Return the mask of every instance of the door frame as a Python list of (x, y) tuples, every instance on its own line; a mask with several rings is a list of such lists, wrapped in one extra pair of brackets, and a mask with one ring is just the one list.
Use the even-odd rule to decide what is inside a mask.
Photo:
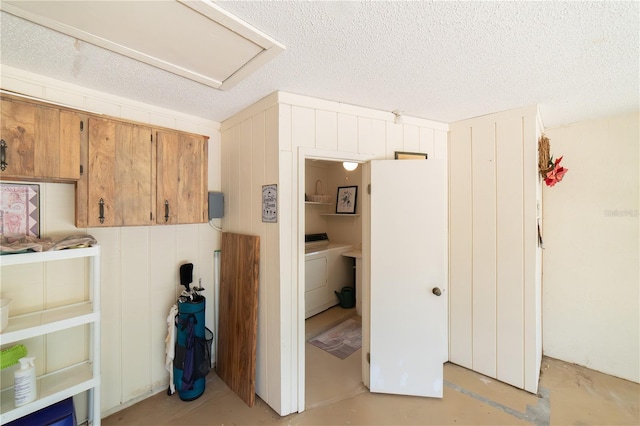
[[(304, 202), (306, 167), (306, 159), (313, 159), (337, 162), (346, 161), (357, 162), (363, 166), (361, 187), (365, 188), (370, 182), (370, 177), (368, 161), (374, 159), (374, 154), (363, 154), (320, 149), (308, 147), (298, 147), (298, 172), (297, 193), (298, 197), (297, 226), (293, 228), (297, 233), (298, 251), (297, 286), (292, 287), (292, 300), (297, 300), (297, 322), (294, 328), (298, 332), (291, 334), (298, 337), (292, 337), (291, 348), (297, 347), (297, 355), (298, 363), (297, 380), (292, 378), (292, 389), (297, 389), (297, 411), (302, 413), (305, 409), (306, 362), (305, 341), (305, 296), (304, 292), (305, 262), (304, 240), (305, 230), (305, 206)], [(363, 343), (363, 360), (365, 359), (369, 341), (369, 309), (367, 300), (369, 295), (368, 286), (368, 253), (363, 252), (363, 264), (362, 287), (363, 299), (361, 304), (363, 327), (362, 333)], [(363, 248), (368, 247), (369, 233), (369, 201), (368, 196), (365, 202), (361, 201), (361, 210)], [(369, 371), (363, 362), (362, 372), (364, 384), (368, 387), (368, 377)], [(363, 195), (360, 199), (364, 200), (364, 190)]]

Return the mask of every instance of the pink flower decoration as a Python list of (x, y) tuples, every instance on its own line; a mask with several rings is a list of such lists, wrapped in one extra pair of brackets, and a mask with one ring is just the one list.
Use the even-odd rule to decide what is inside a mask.
[(551, 187), (562, 180), (564, 175), (570, 170), (559, 165), (563, 157), (557, 158), (554, 163), (554, 166), (552, 170), (548, 172), (544, 180), (546, 185)]

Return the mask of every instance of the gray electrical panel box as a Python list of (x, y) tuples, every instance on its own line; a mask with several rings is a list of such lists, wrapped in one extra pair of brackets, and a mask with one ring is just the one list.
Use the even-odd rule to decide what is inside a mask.
[(224, 215), (224, 196), (222, 192), (208, 192), (208, 212), (209, 220), (216, 218), (222, 218)]

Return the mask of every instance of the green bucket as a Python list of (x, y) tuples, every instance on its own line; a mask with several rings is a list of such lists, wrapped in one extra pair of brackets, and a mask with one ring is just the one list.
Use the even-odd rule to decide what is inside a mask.
[(334, 291), (340, 302), (340, 306), (344, 309), (349, 309), (355, 307), (355, 292), (354, 288), (346, 286), (342, 288), (341, 292)]

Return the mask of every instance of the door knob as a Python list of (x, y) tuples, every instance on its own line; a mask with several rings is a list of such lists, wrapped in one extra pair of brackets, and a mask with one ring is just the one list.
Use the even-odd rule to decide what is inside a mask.
[(438, 287), (434, 287), (432, 290), (432, 293), (437, 296), (441, 296), (442, 292), (441, 291)]

